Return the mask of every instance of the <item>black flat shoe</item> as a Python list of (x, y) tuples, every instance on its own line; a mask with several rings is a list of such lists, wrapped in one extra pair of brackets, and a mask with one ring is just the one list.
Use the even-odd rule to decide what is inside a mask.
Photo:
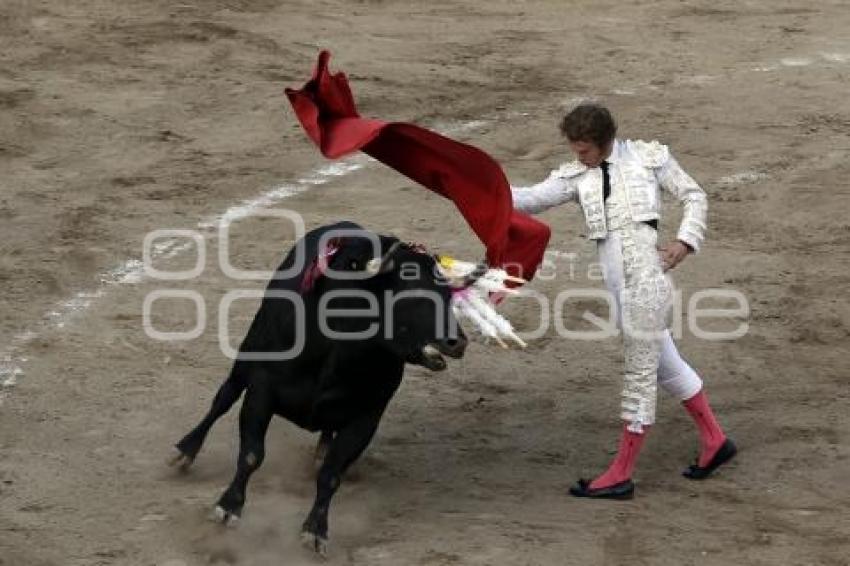
[(707, 478), (719, 467), (732, 459), (737, 454), (737, 447), (731, 439), (727, 438), (723, 444), (715, 454), (707, 466), (701, 467), (697, 464), (692, 465), (682, 472), (683, 476), (692, 480), (701, 480)]
[(631, 479), (603, 488), (590, 488), (590, 480), (581, 479), (574, 486), (570, 487), (569, 492), (573, 496), (578, 497), (602, 499), (627, 500), (634, 498), (635, 485)]

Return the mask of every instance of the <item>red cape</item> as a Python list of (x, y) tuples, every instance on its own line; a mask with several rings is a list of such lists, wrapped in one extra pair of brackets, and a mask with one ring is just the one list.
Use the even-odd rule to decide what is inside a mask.
[(389, 123), (359, 117), (346, 76), (341, 72), (332, 75), (328, 70), (329, 52), (322, 51), (312, 78), (300, 90), (286, 89), (286, 93), (301, 124), (325, 157), (333, 159), (360, 150), (431, 190), (453, 201), (469, 225), (486, 247), (486, 258), (489, 265), (503, 267), (512, 275), (531, 279), (542, 260), (550, 235), (549, 226), (514, 210), (509, 183), (498, 163), (481, 150), (410, 123)]

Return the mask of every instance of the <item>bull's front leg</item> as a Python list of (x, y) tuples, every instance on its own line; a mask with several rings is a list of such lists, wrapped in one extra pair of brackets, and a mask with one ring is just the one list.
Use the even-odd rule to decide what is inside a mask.
[(327, 554), (328, 536), (328, 517), (330, 502), (340, 483), (341, 477), (350, 466), (362, 453), (368, 445), (377, 429), (383, 409), (359, 417), (339, 430), (330, 442), (327, 454), (317, 474), (317, 495), (313, 506), (302, 528), (302, 539), (306, 546), (323, 556)]
[(317, 443), (314, 454), (315, 467), (317, 471), (323, 463), (327, 455), (334, 436), (333, 432), (330, 430), (323, 430)]
[(265, 436), (273, 413), (270, 396), (266, 391), (249, 390), (239, 414), (240, 444), (236, 472), (232, 482), (220, 498), (215, 509), (215, 518), (228, 525), (233, 525), (240, 517), (246, 498), (246, 489), (249, 478), (260, 466), (264, 459), (265, 452), (264, 448)]

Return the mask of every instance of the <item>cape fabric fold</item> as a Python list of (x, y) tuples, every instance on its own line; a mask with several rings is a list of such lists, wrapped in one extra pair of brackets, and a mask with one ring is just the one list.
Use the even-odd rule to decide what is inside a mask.
[(300, 90), (286, 89), (286, 94), (301, 124), (325, 157), (335, 159), (360, 150), (427, 188), (453, 201), (472, 229), (485, 246), (487, 263), (493, 267), (503, 267), (512, 275), (531, 280), (541, 261), (551, 233), (548, 226), (513, 209), (510, 186), (498, 163), (481, 150), (412, 124), (360, 118), (347, 79), (343, 73), (331, 74), (328, 69), (330, 54), (322, 50), (312, 78)]

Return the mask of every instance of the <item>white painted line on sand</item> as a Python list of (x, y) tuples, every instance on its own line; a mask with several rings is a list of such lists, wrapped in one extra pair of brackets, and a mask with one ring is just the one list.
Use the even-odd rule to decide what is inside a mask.
[(806, 57), (791, 57), (787, 58), (780, 59), (780, 64), (784, 66), (791, 67), (803, 67), (811, 65), (814, 61), (810, 58)]
[(823, 59), (830, 62), (839, 63), (846, 63), (850, 62), (850, 53), (828, 52), (824, 52), (820, 54)]
[(735, 186), (759, 181), (768, 178), (768, 174), (754, 170), (748, 170), (719, 178), (716, 182), (717, 184), (727, 186)]

